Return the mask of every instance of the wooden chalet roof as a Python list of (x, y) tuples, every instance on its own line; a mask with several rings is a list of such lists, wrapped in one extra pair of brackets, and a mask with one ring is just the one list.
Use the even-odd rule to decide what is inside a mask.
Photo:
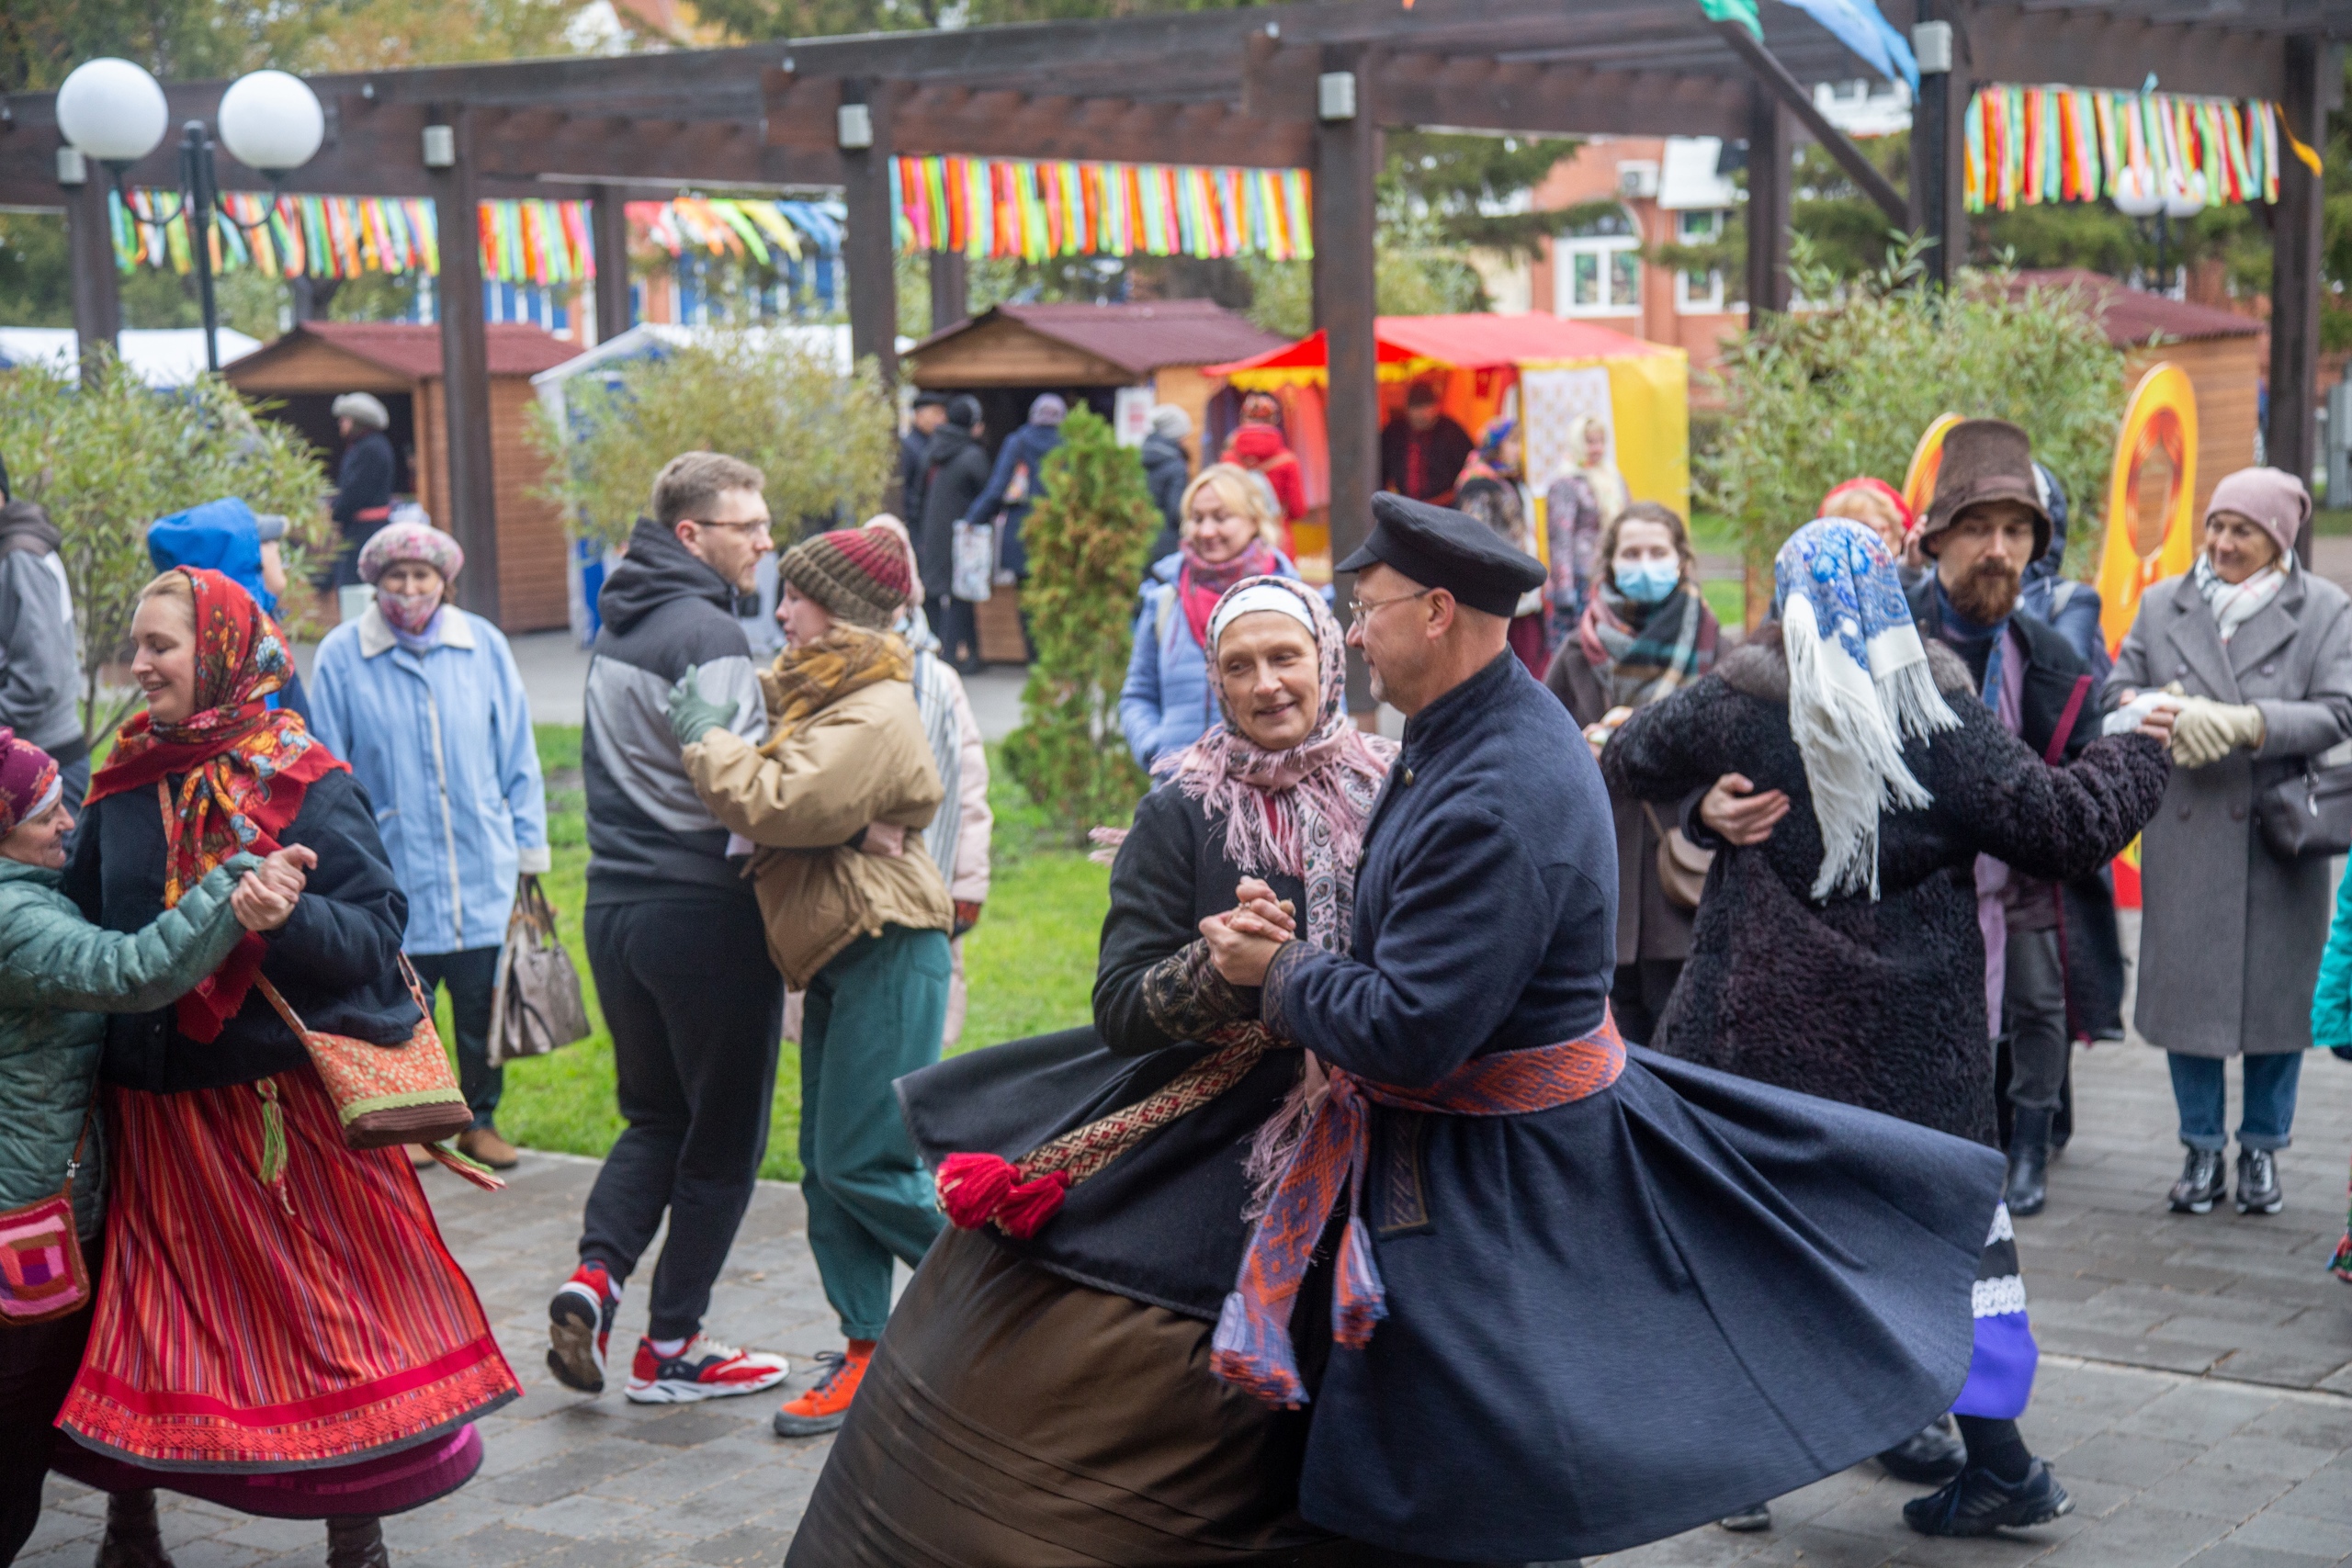
[(2132, 288), (2112, 277), (2077, 267), (2021, 271), (2011, 287), (2013, 295), (2030, 288), (2069, 291), (2079, 295), (2096, 312), (2111, 344), (2120, 348), (2138, 347), (2153, 340), (2184, 341), (2258, 334), (2264, 328), (2260, 321), (2228, 310), (2186, 301)]
[[(234, 385), (255, 391), (315, 390), (333, 385), (343, 389), (407, 391), (415, 382), (443, 375), (441, 331), (435, 324), (314, 321), (302, 323), (223, 371)], [(485, 327), (489, 373), (492, 376), (531, 376), (576, 355), (578, 347), (532, 324), (494, 323)]]
[(910, 378), (925, 387), (1112, 385), (1132, 384), (1168, 366), (1199, 366), (1254, 355), (1281, 346), (1284, 340), (1212, 301), (1187, 299), (1127, 304), (1002, 304), (929, 337), (908, 353)]

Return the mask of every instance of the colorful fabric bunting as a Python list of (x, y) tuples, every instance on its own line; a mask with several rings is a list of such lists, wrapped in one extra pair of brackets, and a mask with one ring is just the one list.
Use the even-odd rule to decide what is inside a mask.
[[(433, 200), (286, 195), (273, 208), (261, 194), (224, 193), (223, 204), (237, 221), (209, 224), (209, 242), (216, 272), (254, 268), (283, 276), (350, 277), (368, 272), (439, 274), (440, 259)], [(752, 257), (763, 264), (839, 254), (841, 236), (838, 208), (804, 201), (683, 197), (672, 202), (628, 202), (633, 243), (649, 243), (677, 257), (688, 247)], [(527, 199), (480, 203), (481, 266), (485, 281), (541, 286), (582, 284), (594, 278), (595, 264), (587, 202)], [(110, 198), (117, 264), (126, 273), (142, 264), (185, 274), (194, 265), (188, 226), (177, 193), (139, 189)]]
[(1181, 165), (1051, 162), (931, 156), (896, 158), (891, 165), (892, 206), (898, 216), (897, 244), (900, 251), (960, 251), (974, 258), (1009, 257), (1035, 262), (1058, 254), (1181, 254), (1206, 258), (1258, 254), (1278, 261), (1312, 257), (1310, 178), (1304, 171)]
[(1965, 199), (1969, 211), (2009, 210), (2018, 206), (2113, 197), (2127, 169), (2144, 188), (2162, 192), (2175, 180), (2209, 203), (2277, 201), (2282, 124), (2273, 102), (2099, 91), (2057, 86), (1988, 85), (1976, 91), (1964, 114)]

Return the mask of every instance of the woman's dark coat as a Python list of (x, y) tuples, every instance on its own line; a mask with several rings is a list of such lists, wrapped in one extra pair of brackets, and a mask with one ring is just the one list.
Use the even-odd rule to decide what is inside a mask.
[(913, 531), (919, 570), (927, 593), (935, 597), (949, 593), (952, 582), (953, 527), (989, 483), (989, 465), (986, 450), (970, 432), (952, 423), (941, 425), (931, 436), (925, 458), (922, 510)]
[[(989, 1152), (1014, 1159), (1054, 1137), (1141, 1099), (1208, 1054), (1210, 1048), (1183, 1038), (1167, 987), (1147, 984), (1154, 970), (1199, 942), (1198, 920), (1236, 908), (1240, 871), (1224, 855), (1225, 829), (1170, 782), (1147, 795), (1114, 863), (1093, 998), (1095, 1025), (958, 1055), (899, 1081), (908, 1122), (929, 1166), (954, 1152)], [(1214, 1322), (1238, 1272), (1248, 1231), (1242, 1217), (1250, 1197), (1243, 1167), (1250, 1139), (1298, 1079), (1302, 1057), (1285, 1049), (1268, 1054), (1236, 1088), (1161, 1131), (1069, 1191), (1062, 1212), (1034, 1238), (1023, 1243), (989, 1232), (1001, 1246), (1067, 1279)], [(1303, 910), (1306, 897), (1297, 879), (1276, 874), (1264, 879)], [(1255, 1016), (1259, 993), (1237, 988), (1229, 996), (1237, 1016)]]
[[(347, 772), (335, 771), (307, 785), (301, 807), (281, 842), (309, 846), (320, 858), (287, 925), (263, 937), (269, 949), (260, 969), (310, 1029), (390, 1045), (408, 1040), (421, 1016), (399, 964), (407, 908), (378, 832), (368, 796)], [(111, 1083), (157, 1093), (242, 1084), (307, 1065), (309, 1054), (256, 987), (214, 1043), (196, 1043), (179, 1032), (173, 1010), (110, 1016), (102, 1074)], [(117, 931), (137, 931), (164, 909), (165, 837), (159, 804), (153, 791), (133, 789), (98, 801), (84, 814), (62, 888), (95, 923)]]
[(1819, 903), (1810, 897), (1824, 851), (1801, 756), (1789, 729), (1787, 666), (1777, 626), (1769, 624), (1711, 675), (1634, 716), (1610, 741), (1601, 766), (1614, 787), (1653, 802), (1680, 802), (1730, 772), (1747, 775), (1758, 791), (1786, 790), (1792, 807), (1761, 846), (1721, 846), (1695, 923), (1692, 953), (1652, 1043), (1676, 1056), (1991, 1144), (1996, 1124), (1973, 864), (1985, 852), (2029, 874), (2055, 879), (2083, 874), (2119, 853), (2156, 808), (2169, 768), (2159, 743), (2133, 735), (2091, 741), (2073, 764), (2053, 770), (2001, 727), (1976, 693), (1960, 659), (1937, 643), (1928, 649), (1938, 682), (1962, 728), (1905, 745), (1905, 760), (1935, 798), (1924, 810), (1883, 810), (1880, 819), (1880, 897), (1850, 893)]
[(2146, 592), (2108, 682), (2110, 694), (2178, 682), (2190, 694), (2260, 708), (2267, 731), (2259, 751), (2237, 750), (2200, 769), (2177, 769), (2142, 843), (2143, 917), (2134, 1024), (2150, 1044), (2202, 1057), (2302, 1051), (2311, 1045), (2311, 1002), (2333, 908), (2330, 859), (2280, 860), (2264, 844), (2256, 807), (2262, 792), (2352, 734), (2352, 601), (2334, 583), (2301, 569), (2223, 644), (2212, 612), (2188, 575), (2157, 584)]
[[(1618, 877), (1616, 963), (1622, 967), (1642, 960), (1684, 960), (1689, 956), (1694, 913), (1668, 900), (1657, 869), (1662, 827), (1672, 828), (1678, 820), (1674, 807), (1653, 807), (1612, 788), (1610, 798), (1616, 837)], [(1614, 705), (1603, 687), (1601, 678), (1573, 637), (1555, 655), (1544, 682), (1581, 729), (1597, 722)]]

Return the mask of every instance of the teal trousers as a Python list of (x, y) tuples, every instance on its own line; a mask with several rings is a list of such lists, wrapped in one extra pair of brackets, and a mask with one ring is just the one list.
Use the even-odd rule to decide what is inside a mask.
[(853, 942), (814, 976), (805, 998), (800, 1051), (802, 1097), (799, 1141), (809, 1241), (828, 1298), (848, 1339), (878, 1339), (889, 1314), (893, 1258), (918, 1265), (944, 1223), (931, 1179), (918, 1160), (893, 1088), (895, 1078), (939, 1061), (951, 970), (949, 939), (944, 931), (892, 927)]

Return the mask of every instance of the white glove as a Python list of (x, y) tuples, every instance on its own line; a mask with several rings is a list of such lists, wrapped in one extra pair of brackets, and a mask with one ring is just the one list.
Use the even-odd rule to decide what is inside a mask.
[(2266, 725), (2260, 710), (2254, 705), (2223, 704), (2201, 697), (2189, 697), (2183, 705), (2173, 726), (2172, 751), (2176, 765), (2192, 769), (2211, 764), (2236, 749), (2258, 749), (2266, 735)]

